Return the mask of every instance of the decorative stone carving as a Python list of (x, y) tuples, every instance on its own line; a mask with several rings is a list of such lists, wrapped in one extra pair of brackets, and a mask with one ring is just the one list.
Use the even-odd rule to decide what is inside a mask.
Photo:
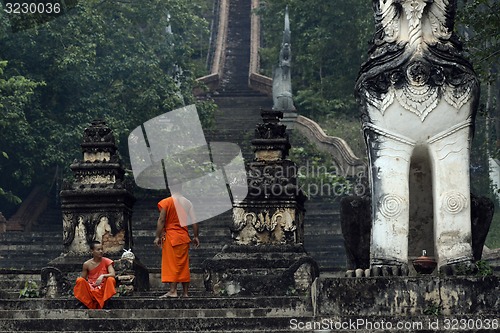
[(53, 298), (69, 294), (72, 290), (73, 282), (68, 279), (66, 275), (58, 269), (54, 267), (44, 267), (41, 271), (41, 282), (40, 290), (41, 296), (48, 298)]
[[(233, 240), (238, 244), (291, 244), (304, 241), (302, 237), (297, 237), (297, 228), (301, 226), (295, 221), (303, 221), (303, 214), (298, 214), (293, 206), (289, 204), (289, 207), (274, 208), (269, 205), (256, 205), (252, 207), (245, 208), (237, 204), (233, 211), (233, 222), (231, 229)], [(249, 213), (249, 209), (255, 210)]]
[(363, 128), (367, 143), (371, 170), (372, 220), (370, 264), (379, 271), (407, 272), (409, 257), (416, 257), (424, 250), (407, 245), (410, 237), (413, 244), (424, 244), (423, 239), (434, 240), (428, 249), (429, 255), (435, 257), (439, 267), (472, 262), (469, 163), (470, 139), (478, 102), (479, 86), (477, 78), (470, 63), (459, 53), (460, 45), (453, 33), (456, 2), (445, 0), (374, 0), (376, 32), (368, 60), (363, 64), (356, 85), (357, 97), (361, 106)]
[(108, 255), (114, 254), (120, 255), (123, 249), (132, 247), (131, 226), (132, 207), (135, 200), (124, 182), (124, 170), (118, 155), (113, 133), (103, 120), (95, 120), (84, 131), (83, 139), (81, 144), (83, 155), (83, 161), (76, 161), (70, 166), (75, 175), (73, 184), (66, 184), (61, 193), (61, 198), (63, 214), (63, 241), (65, 252), (72, 255), (86, 255), (88, 251), (88, 243), (95, 240), (102, 243)]

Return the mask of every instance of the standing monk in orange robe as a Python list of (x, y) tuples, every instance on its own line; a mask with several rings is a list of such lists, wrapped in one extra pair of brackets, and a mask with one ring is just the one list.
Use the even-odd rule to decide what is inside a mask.
[(188, 230), (187, 225), (192, 224), (194, 235), (192, 242), (197, 249), (200, 243), (198, 237), (198, 226), (195, 222), (194, 210), (191, 202), (180, 193), (181, 189), (180, 185), (170, 186), (171, 196), (158, 202), (158, 207), (160, 214), (157, 222), (156, 237), (153, 243), (162, 249), (161, 278), (163, 283), (170, 283), (170, 290), (160, 297), (177, 297), (177, 284), (182, 282), (183, 290), (183, 297), (188, 297), (188, 292), (190, 280), (189, 259), (189, 248), (191, 241)]
[(77, 278), (75, 287), (74, 288), (74, 296), (90, 309), (102, 309), (106, 301), (114, 295), (116, 294), (115, 285), (116, 285), (115, 274), (112, 260), (103, 256), (103, 246), (98, 242), (91, 242), (90, 247), (92, 252), (93, 258), (86, 261), (83, 265), (81, 276)]

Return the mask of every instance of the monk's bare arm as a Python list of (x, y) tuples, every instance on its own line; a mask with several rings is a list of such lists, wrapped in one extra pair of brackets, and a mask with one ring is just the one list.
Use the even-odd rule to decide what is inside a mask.
[(111, 277), (115, 277), (115, 272), (114, 268), (112, 264), (110, 264), (107, 268), (108, 273), (106, 274), (101, 274), (97, 279), (95, 283), (96, 286), (102, 285), (101, 284), (105, 277), (106, 278)]
[(109, 274), (104, 274), (104, 277), (115, 277), (115, 272), (114, 268), (112, 264), (111, 264), (107, 267), (108, 273)]
[(199, 237), (199, 228), (197, 223), (193, 223), (195, 224), (192, 224), (193, 230), (194, 235), (193, 242), (195, 246), (195, 248), (198, 248), (200, 244)]
[(88, 264), (86, 261), (83, 265), (82, 270), (81, 277), (85, 279), (87, 279), (88, 273)]
[(159, 247), (161, 247), (161, 240), (162, 234), (164, 230), (165, 225), (166, 211), (165, 209), (162, 209), (159, 216), (157, 223), (156, 231), (155, 236), (154, 244), (158, 246)]
[(197, 248), (198, 248), (200, 244), (199, 237), (199, 228), (197, 223), (196, 222), (196, 217), (193, 206), (192, 205), (190, 201), (188, 199), (189, 206), (189, 210), (188, 212), (191, 224), (192, 224), (194, 237), (193, 238), (193, 243), (196, 249)]

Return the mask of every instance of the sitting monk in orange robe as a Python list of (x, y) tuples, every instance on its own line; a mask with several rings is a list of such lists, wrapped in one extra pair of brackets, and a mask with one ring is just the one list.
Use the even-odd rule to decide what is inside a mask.
[(92, 252), (93, 258), (86, 261), (83, 265), (81, 277), (78, 277), (74, 289), (74, 296), (85, 305), (88, 309), (102, 309), (106, 301), (116, 294), (115, 285), (116, 285), (115, 272), (112, 260), (103, 256), (103, 246), (98, 242), (94, 242), (89, 245)]
[(162, 200), (158, 203), (158, 207), (160, 214), (157, 222), (156, 237), (153, 243), (162, 249), (161, 278), (163, 283), (170, 283), (170, 291), (160, 297), (177, 297), (177, 284), (182, 282), (183, 290), (183, 297), (188, 297), (188, 292), (190, 280), (189, 259), (189, 248), (191, 241), (188, 230), (187, 225), (192, 223), (194, 234), (193, 243), (196, 248), (199, 247), (198, 230), (198, 226), (195, 222), (195, 218), (193, 210), (192, 203), (180, 193), (181, 188), (180, 185), (170, 186), (172, 196)]

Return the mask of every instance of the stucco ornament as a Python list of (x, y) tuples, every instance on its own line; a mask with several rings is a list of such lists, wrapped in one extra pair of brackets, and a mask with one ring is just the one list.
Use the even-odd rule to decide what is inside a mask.
[[(361, 107), (363, 126), (371, 168), (372, 222), (370, 261), (372, 271), (386, 272), (388, 267), (395, 274), (407, 274), (409, 257), (414, 255), (408, 244), (410, 230), (422, 230), (430, 225), (432, 229), (421, 233), (434, 240), (430, 250), (438, 263), (438, 267), (462, 264), (470, 265), (472, 261), (469, 164), (470, 145), (479, 92), (478, 81), (471, 64), (460, 54), (461, 46), (453, 31), (456, 1), (450, 0), (373, 0), (376, 22), (376, 31), (368, 59), (362, 66), (356, 85), (356, 94)], [(428, 210), (432, 213), (420, 213), (418, 209), (411, 209), (412, 204), (424, 197), (430, 197)]]

